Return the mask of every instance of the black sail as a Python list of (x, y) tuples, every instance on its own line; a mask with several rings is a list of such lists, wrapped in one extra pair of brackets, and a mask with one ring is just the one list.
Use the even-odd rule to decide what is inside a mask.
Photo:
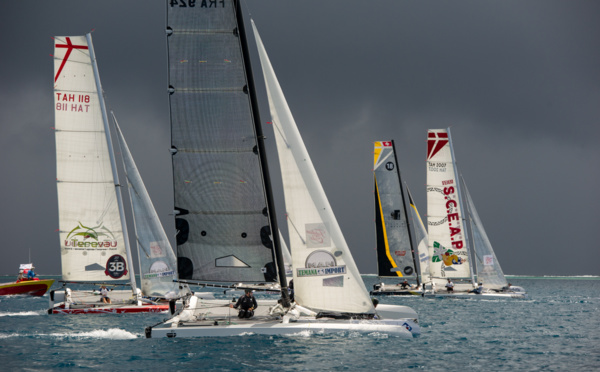
[(181, 0), (167, 2), (167, 38), (169, 71), (173, 176), (176, 217), (178, 269), (180, 279), (226, 282), (268, 282), (277, 280), (271, 225), (260, 156), (262, 145), (257, 142), (256, 118), (252, 103), (253, 90), (247, 77), (250, 72), (245, 63), (240, 30), (244, 25), (238, 25), (235, 2), (231, 0), (208, 2)]

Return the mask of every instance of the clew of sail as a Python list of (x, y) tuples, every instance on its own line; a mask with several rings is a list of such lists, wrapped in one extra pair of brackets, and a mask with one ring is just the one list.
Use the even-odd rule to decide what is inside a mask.
[(140, 268), (141, 289), (145, 296), (168, 298), (174, 298), (178, 296), (178, 285), (173, 281), (177, 279), (176, 266), (176, 259), (169, 241), (149, 196), (117, 121), (113, 113), (113, 118), (122, 155), (123, 163), (128, 183), (130, 199), (132, 207)]
[(374, 313), (373, 305), (333, 213), (281, 89), (255, 25), (252, 23), (265, 81), (283, 180), (289, 235), (289, 241), (293, 263), (293, 276), (296, 303), (315, 310), (351, 313)]
[(246, 76), (247, 66), (240, 40), (243, 34), (237, 22), (234, 1), (222, 1), (210, 8), (196, 6), (180, 7), (172, 2), (167, 4), (167, 34), (170, 94), (173, 179), (176, 216), (178, 273), (180, 279), (220, 282), (277, 282), (277, 267), (275, 263), (273, 235), (266, 194), (261, 159), (261, 145), (257, 142), (256, 113), (252, 106), (252, 84)]
[(409, 229), (409, 224), (406, 211), (404, 194), (395, 152), (393, 141), (376, 141), (374, 145), (374, 165), (376, 233), (377, 244), (378, 276), (383, 277), (399, 277), (416, 278), (417, 274), (414, 261), (411, 237)]
[(448, 131), (444, 129), (428, 130), (427, 153), (427, 214), (429, 249), (431, 259), (430, 264), (431, 276), (437, 284), (444, 284), (445, 278), (460, 279), (472, 279), (472, 274), (471, 264), (467, 247), (467, 234), (463, 223), (464, 219), (458, 185), (453, 152), (451, 146)]
[(489, 240), (466, 185), (463, 179), (464, 193), (467, 205), (467, 211), (469, 215), (470, 226), (473, 238), (471, 243), (476, 261), (477, 275), (477, 280), (484, 283), (486, 288), (500, 290), (509, 286), (508, 284)]
[(54, 66), (55, 133), (57, 162), (57, 182), (62, 273), (63, 280), (92, 282), (130, 279), (130, 268), (126, 245), (125, 229), (119, 209), (120, 190), (116, 189), (111, 162), (111, 156), (105, 128), (106, 113), (103, 109), (103, 97), (99, 95), (99, 79), (95, 79), (93, 63), (90, 53), (93, 47), (85, 36), (55, 37)]
[(425, 283), (430, 281), (430, 263), (428, 236), (427, 231), (418, 211), (408, 187), (407, 188), (407, 192), (409, 197), (411, 216), (413, 229), (415, 236), (415, 240), (417, 243), (419, 273), (421, 277), (421, 282)]

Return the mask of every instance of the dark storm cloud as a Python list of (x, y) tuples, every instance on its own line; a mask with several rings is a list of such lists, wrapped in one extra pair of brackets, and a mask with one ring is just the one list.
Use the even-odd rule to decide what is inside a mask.
[[(372, 141), (395, 138), (403, 177), (411, 189), (422, 215), (426, 215), (425, 184), (425, 130), (451, 126), (457, 160), (506, 274), (598, 274), (594, 232), (600, 222), (596, 211), (599, 164), (600, 70), (600, 4), (588, 1), (416, 1), (298, 1), (247, 1), (244, 7), (254, 18), (306, 145), (361, 272), (375, 272), (373, 209)], [(128, 2), (37, 1), (0, 3), (4, 52), (0, 55), (0, 132), (2, 188), (2, 229), (4, 258), (0, 263), (0, 273), (13, 274), (20, 262), (26, 262), (29, 247), (41, 273), (58, 273), (60, 261), (57, 232), (54, 138), (52, 35), (80, 35), (95, 29), (93, 36), (102, 82), (110, 108), (114, 110), (168, 234), (173, 234), (170, 166), (165, 37), (164, 33), (166, 4), (161, 1)], [(259, 91), (262, 121), (270, 121), (263, 90)], [(270, 149), (274, 149), (272, 130), (265, 127)], [(276, 156), (269, 157), (272, 173), (277, 174)], [(280, 221), (283, 215), (282, 194), (278, 192)], [(261, 72), (257, 58), (253, 59), (255, 73)], [(262, 87), (262, 79), (258, 74), (255, 80)]]

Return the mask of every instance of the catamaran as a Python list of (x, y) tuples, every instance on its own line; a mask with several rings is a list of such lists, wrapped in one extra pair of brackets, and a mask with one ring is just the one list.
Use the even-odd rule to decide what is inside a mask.
[[(422, 295), (423, 291), (421, 285), (424, 275), (427, 282), (429, 273), (428, 260), (427, 234), (411, 196), (401, 179), (395, 147), (395, 142), (391, 141), (377, 141), (374, 145), (375, 220), (378, 278), (393, 278), (397, 281), (391, 284), (383, 281), (374, 285), (370, 295)], [(406, 207), (409, 199), (410, 206)]]
[[(428, 131), (427, 162), (427, 183), (428, 219), (431, 283), (424, 295), (439, 297), (500, 298), (525, 298), (527, 293), (520, 287), (510, 286), (504, 276), (471, 198), (465, 186), (459, 182), (458, 172), (449, 128), (447, 129), (433, 129)], [(450, 291), (445, 287), (451, 281), (454, 288)], [(467, 202), (466, 208), (463, 201)]]
[[(160, 304), (148, 298), (175, 298), (180, 291), (174, 281), (176, 277), (175, 257), (115, 119), (116, 130), (121, 146), (122, 157), (128, 180), (140, 261), (141, 290), (137, 288), (115, 156), (109, 126), (109, 120), (99, 76), (91, 35), (55, 38), (55, 82), (54, 86), (57, 164), (57, 179), (63, 288), (51, 291), (49, 314), (164, 312), (170, 308), (167, 303)], [(102, 285), (112, 288), (118, 285), (130, 285), (130, 290), (114, 290), (109, 293), (110, 304), (102, 301), (98, 290), (72, 290), (66, 283)]]
[(281, 289), (281, 299), (265, 307), (262, 300), (252, 319), (232, 321), (229, 305), (218, 307), (192, 296), (183, 309), (165, 322), (146, 328), (146, 337), (196, 337), (240, 335), (249, 333), (264, 334), (290, 334), (304, 331), (321, 332), (357, 331), (362, 332), (382, 332), (407, 337), (420, 333), (416, 312), (404, 306), (381, 305), (375, 309), (337, 224), (275, 76), (257, 31), (253, 26), (262, 66), (276, 135), (278, 152), (282, 169), (288, 226), (292, 232), (289, 237), (292, 260), (295, 302), (290, 301), (282, 254), (277, 222), (243, 18), (238, 0), (225, 0), (209, 11), (196, 7), (181, 8), (169, 2), (167, 22), (174, 182), (177, 214), (179, 274), (182, 279), (204, 281), (257, 282), (278, 281)]

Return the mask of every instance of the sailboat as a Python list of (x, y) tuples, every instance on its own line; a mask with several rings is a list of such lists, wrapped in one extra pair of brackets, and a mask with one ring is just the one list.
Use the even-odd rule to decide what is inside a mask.
[[(377, 264), (379, 278), (394, 278), (399, 281), (390, 285), (383, 282), (374, 285), (370, 295), (422, 295), (421, 280), (423, 269), (417, 256), (426, 256), (426, 244), (420, 244), (426, 240), (427, 234), (423, 234), (424, 228), (411, 197), (407, 198), (408, 189), (403, 184), (399, 170), (394, 141), (377, 141), (374, 145), (375, 216)], [(405, 204), (410, 199), (410, 208)], [(420, 233), (420, 239), (415, 238)]]
[[(142, 290), (137, 288), (115, 157), (110, 133), (109, 122), (90, 33), (84, 36), (55, 37), (55, 130), (57, 158), (57, 179), (63, 288), (51, 291), (49, 314), (164, 312), (169, 309), (168, 304), (159, 304), (143, 296), (164, 297), (176, 296), (177, 288), (173, 281), (176, 277), (175, 258), (120, 131), (116, 129), (123, 152), (123, 159), (129, 185), (140, 258)], [(114, 290), (109, 293), (110, 303), (101, 302), (98, 290), (71, 290), (66, 283), (102, 285), (109, 287), (128, 284), (131, 290)]]
[[(275, 306), (264, 307), (260, 302), (254, 318), (233, 322), (227, 315), (220, 319), (208, 315), (195, 298), (180, 312), (164, 323), (146, 328), (146, 337), (198, 337), (255, 334), (291, 334), (304, 331), (319, 332), (357, 331), (362, 332), (384, 332), (408, 338), (420, 332), (416, 314), (411, 308), (382, 305), (376, 311), (336, 222), (286, 104), (255, 27), (254, 31), (268, 91), (273, 120), (285, 134), (287, 156), (279, 153), (283, 171), (301, 183), (300, 195), (292, 193), (288, 177), (283, 174), (288, 226), (298, 230), (289, 236), (292, 260), (295, 302), (290, 302), (279, 237), (276, 217), (246, 38), (239, 0), (228, 0), (209, 12), (172, 6), (168, 8), (168, 35), (173, 136), (173, 156), (176, 209), (181, 210), (176, 224), (187, 239), (178, 239), (179, 271), (200, 280), (235, 280), (244, 281), (278, 279), (281, 289), (281, 298)], [(301, 166), (293, 159), (302, 156)], [(287, 203), (296, 197), (297, 206)], [(220, 308), (222, 313), (230, 309)], [(213, 307), (210, 312), (220, 311)]]
[[(430, 261), (431, 288), (423, 294), (427, 296), (446, 297), (494, 298), (523, 298), (527, 296), (523, 288), (510, 286), (503, 274), (467, 189), (460, 182), (449, 129), (428, 130), (427, 163), (427, 188)], [(453, 281), (454, 289), (450, 292), (445, 289), (447, 281)]]

